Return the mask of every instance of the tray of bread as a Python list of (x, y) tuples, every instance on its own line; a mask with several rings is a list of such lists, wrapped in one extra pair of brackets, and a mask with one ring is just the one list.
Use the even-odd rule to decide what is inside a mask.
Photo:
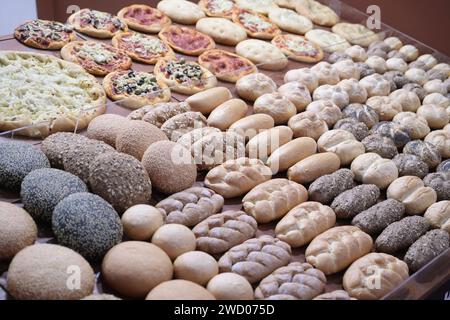
[(161, 0), (143, 6), (131, 3), (117, 12), (103, 12), (87, 7), (60, 22), (41, 20), (25, 21), (0, 42), (0, 299), (99, 299), (338, 300), (421, 299), (450, 278), (450, 58), (386, 25), (374, 30), (367, 27), (368, 16), (336, 0), (321, 1), (309, 0)]

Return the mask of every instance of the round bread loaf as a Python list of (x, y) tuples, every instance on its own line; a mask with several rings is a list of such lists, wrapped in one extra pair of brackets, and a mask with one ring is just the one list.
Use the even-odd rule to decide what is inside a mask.
[(230, 273), (222, 273), (217, 275), (209, 281), (207, 286), (207, 290), (212, 293), (217, 300), (253, 300), (254, 298), (253, 289), (250, 283), (241, 275), (229, 272)]
[(152, 243), (164, 250), (169, 257), (174, 260), (179, 256), (184, 253), (195, 250), (196, 246), (196, 239), (194, 233), (190, 229), (183, 225), (175, 224), (166, 224), (159, 228), (153, 235), (152, 239)]
[[(8, 269), (7, 286), (8, 291), (16, 300), (77, 300), (82, 298), (91, 294), (94, 288), (95, 280), (94, 272), (89, 264), (82, 256), (70, 249), (62, 246), (51, 244), (38, 244), (27, 247), (18, 253), (11, 262)], [(72, 276), (78, 275), (78, 280), (69, 278)]]
[(164, 218), (165, 214), (161, 210), (151, 206), (143, 204), (133, 206), (126, 210), (122, 216), (121, 221), (123, 226), (124, 234), (132, 240), (142, 241), (146, 241), (150, 240), (152, 236), (157, 229), (162, 226), (164, 222)]
[(163, 250), (152, 244), (146, 242), (128, 241), (115, 246), (108, 252), (103, 260), (101, 268), (103, 278), (107, 285), (119, 293), (127, 297), (134, 298), (144, 298), (154, 287), (163, 282), (172, 279), (173, 271), (172, 263), (170, 259)]
[(87, 131), (87, 136), (88, 138), (102, 141), (114, 147), (116, 146), (116, 139), (118, 134), (122, 129), (127, 122), (128, 122), (126, 118), (122, 116), (114, 114), (103, 114), (93, 119), (89, 124)]
[(65, 132), (59, 132), (49, 136), (42, 141), (41, 148), (42, 151), (48, 158), (52, 167), (54, 168), (63, 169), (63, 160), (66, 154), (69, 149), (78, 145), (81, 145), (89, 140), (88, 138), (82, 135), (73, 133)]
[(216, 300), (214, 296), (208, 291), (203, 287), (193, 282), (185, 280), (171, 280), (162, 283), (158, 285), (148, 293), (146, 300)]
[(345, 191), (336, 197), (332, 202), (331, 207), (334, 211), (337, 217), (343, 219), (347, 219), (355, 217), (356, 215), (369, 208), (376, 204), (378, 199), (380, 196), (380, 190), (377, 186), (372, 184), (364, 185), (357, 186), (349, 190)]
[(191, 281), (200, 285), (205, 286), (213, 277), (217, 275), (219, 270), (217, 262), (212, 256), (204, 252), (198, 251), (190, 251), (192, 252), (187, 252), (177, 257), (174, 262), (174, 272), (175, 278), (187, 280)]
[(24, 248), (32, 244), (36, 241), (38, 232), (37, 227), (31, 216), (24, 210), (12, 204), (5, 202), (0, 202), (0, 261), (6, 261), (11, 259), (20, 251)]

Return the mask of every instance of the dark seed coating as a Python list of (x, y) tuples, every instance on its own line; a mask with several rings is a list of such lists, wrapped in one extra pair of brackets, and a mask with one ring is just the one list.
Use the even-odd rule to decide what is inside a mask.
[(402, 73), (398, 71), (389, 71), (384, 74), (383, 73), (383, 77), (391, 83), (391, 92), (392, 92), (398, 89), (401, 89), (402, 87), (410, 82), (408, 78)]
[(417, 156), (428, 165), (430, 169), (436, 168), (440, 163), (442, 159), (439, 150), (433, 145), (427, 142), (420, 140), (414, 140), (405, 145), (404, 150), (403, 148), (403, 153), (408, 154), (412, 154)]
[(343, 192), (352, 188), (355, 186), (354, 175), (352, 171), (348, 169), (341, 169), (332, 174), (326, 175), (319, 178), (312, 183), (309, 188), (309, 199), (312, 201), (319, 202), (323, 204), (328, 204), (332, 202), (334, 198)]
[(394, 157), (393, 161), (397, 167), (399, 172), (399, 176), (415, 176), (423, 178), (429, 173), (428, 165), (415, 155), (409, 154), (403, 154), (403, 153)]
[(30, 144), (13, 141), (0, 142), (0, 188), (8, 190), (16, 191), (20, 190), (21, 184), (26, 175), (36, 169), (51, 167), (49, 161), (42, 151)]
[(382, 158), (391, 159), (398, 154), (398, 150), (395, 144), (392, 139), (382, 136), (378, 134), (374, 134), (369, 136), (362, 140), (362, 142), (366, 149), (366, 153), (376, 153), (382, 157)]
[(345, 60), (352, 60), (352, 59), (348, 54), (341, 52), (333, 52), (328, 58), (328, 62), (332, 64), (333, 64), (340, 61)]
[(335, 211), (337, 217), (343, 219), (347, 219), (352, 218), (363, 211), (371, 207), (376, 204), (378, 199), (380, 195), (380, 190), (376, 185), (367, 185), (361, 185), (349, 190), (345, 191), (335, 198), (330, 207)]
[(393, 122), (384, 121), (377, 124), (371, 129), (371, 134), (378, 134), (384, 137), (390, 138), (393, 141), (397, 148), (401, 148), (405, 145), (411, 140), (410, 136), (408, 132), (404, 127), (397, 123)]
[(439, 172), (450, 172), (450, 159), (444, 161), (437, 167), (436, 171)]
[(375, 242), (377, 250), (380, 252), (391, 254), (403, 249), (407, 248), (430, 229), (430, 225), (427, 219), (421, 216), (410, 216), (389, 225), (378, 237)]
[(380, 122), (379, 121), (379, 117), (377, 113), (374, 109), (367, 105), (355, 103), (349, 105), (343, 109), (342, 113), (344, 118), (352, 118), (356, 120), (365, 124), (369, 129), (373, 127), (376, 123)]
[(405, 208), (403, 204), (393, 199), (389, 199), (377, 204), (355, 216), (352, 221), (352, 225), (359, 227), (360, 229), (369, 234), (372, 235), (376, 234), (382, 231), (389, 225), (394, 222), (398, 221), (404, 216)]
[(88, 193), (76, 193), (67, 197), (58, 204), (55, 209), (52, 218), (52, 229), (59, 244), (70, 248), (78, 252), (87, 259), (92, 261), (101, 259), (111, 247), (121, 242), (123, 230), (120, 218), (112, 206), (100, 197), (96, 195)]
[(411, 245), (406, 254), (404, 260), (407, 264), (411, 272), (417, 271), (445, 251), (450, 247), (450, 238), (449, 234), (445, 231), (441, 229), (437, 229), (428, 232)]
[(96, 157), (92, 163), (89, 170), (89, 184), (93, 192), (99, 195), (108, 202), (120, 213), (122, 213), (132, 206), (139, 204), (146, 204), (150, 201), (151, 195), (151, 181), (141, 162), (132, 156), (125, 154), (115, 152), (102, 154)]
[(369, 135), (369, 130), (365, 123), (357, 121), (356, 119), (352, 118), (345, 118), (340, 120), (335, 124), (334, 129), (341, 129), (349, 132), (353, 134), (358, 141), (361, 141)]
[(53, 211), (57, 204), (70, 194), (82, 192), (88, 192), (87, 186), (77, 177), (67, 172), (56, 169), (43, 168), (45, 169), (42, 169), (35, 170), (26, 176), (22, 183), (21, 192), (21, 197), (25, 210), (31, 214), (34, 217), (43, 221), (50, 223)]
[(404, 86), (403, 87), (402, 89), (416, 93), (420, 100), (423, 101), (423, 100), (426, 96), (428, 94), (426, 90), (421, 86), (419, 84), (413, 83), (409, 83)]
[(63, 161), (64, 157), (70, 148), (87, 143), (85, 142), (90, 140), (84, 136), (75, 133), (60, 132), (51, 135), (44, 139), (41, 145), (41, 149), (48, 158), (52, 167), (60, 169), (63, 169)]
[(450, 200), (450, 172), (439, 172), (437, 173), (432, 173), (426, 176), (423, 181), (424, 181), (425, 186), (433, 188), (436, 191), (437, 195), (438, 201), (449, 200)]
[(376, 73), (376, 71), (364, 62), (358, 62), (357, 61), (356, 66), (359, 70), (360, 71), (361, 79)]

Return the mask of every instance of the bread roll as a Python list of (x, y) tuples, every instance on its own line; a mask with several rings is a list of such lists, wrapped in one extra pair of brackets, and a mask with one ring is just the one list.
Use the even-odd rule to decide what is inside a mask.
[(419, 140), (415, 140), (408, 143), (403, 149), (403, 153), (415, 155), (421, 159), (421, 160), (427, 164), (430, 169), (433, 169), (441, 163), (442, 159), (439, 151), (437, 147), (430, 143)]
[(157, 286), (147, 294), (146, 300), (215, 300), (215, 297), (208, 291), (203, 287), (193, 282), (185, 280), (172, 280), (161, 283)]
[(322, 85), (315, 90), (313, 96), (314, 101), (321, 100), (326, 100), (331, 101), (335, 104), (341, 109), (349, 104), (349, 96), (346, 91), (343, 90), (340, 86), (334, 85)]
[(247, 34), (244, 28), (234, 23), (229, 20), (224, 18), (219, 18), (214, 17), (210, 18), (203, 18), (197, 21), (196, 25), (196, 29), (212, 37), (216, 43), (227, 45), (234, 46), (247, 38)]
[(450, 158), (450, 130), (439, 130), (429, 133), (425, 138), (425, 142), (427, 142), (434, 145), (439, 151), (443, 159), (447, 159)]
[(435, 129), (441, 129), (446, 126), (449, 122), (449, 116), (446, 111), (446, 108), (436, 105), (428, 104), (430, 105), (423, 105), (417, 110), (417, 114), (422, 117), (426, 119), (430, 128)]
[(292, 167), (288, 171), (288, 178), (291, 180), (302, 184), (311, 182), (322, 176), (326, 174), (330, 174), (336, 171), (340, 168), (340, 162), (339, 158), (335, 153), (327, 152), (313, 155), (299, 162)]
[(356, 227), (350, 226), (334, 227), (321, 234), (314, 239), (307, 248), (305, 253), (307, 262), (322, 271), (327, 275), (339, 272), (344, 269), (356, 260), (368, 253), (372, 250), (373, 242), (371, 237)]
[(255, 101), (256, 99), (265, 94), (274, 93), (277, 91), (277, 86), (275, 82), (271, 78), (266, 75), (262, 73), (255, 73), (248, 75), (241, 78), (236, 82), (236, 90), (239, 96), (244, 99), (251, 101)]
[(183, 254), (178, 257), (174, 262), (174, 272), (175, 278), (180, 279), (191, 281), (198, 284), (203, 286), (207, 284), (210, 279), (217, 275), (219, 271), (217, 261), (210, 255), (206, 253), (198, 251), (192, 251)]
[(346, 291), (342, 290), (336, 290), (331, 292), (325, 293), (314, 298), (313, 300), (356, 300), (355, 298), (351, 298)]
[(322, 176), (313, 182), (310, 186), (308, 191), (310, 201), (314, 201), (319, 202), (323, 204), (328, 204), (332, 202), (334, 198), (345, 191), (350, 189), (355, 186), (354, 175), (351, 170), (347, 169), (341, 169), (331, 174)]
[(387, 188), (394, 180), (398, 178), (398, 170), (395, 164), (392, 160), (380, 158), (382, 157), (377, 154), (373, 153), (367, 153), (359, 156), (353, 161), (351, 165), (351, 169), (355, 176), (356, 180), (364, 184), (375, 184), (378, 188), (383, 189)]
[(318, 143), (318, 148), (319, 152), (332, 152), (336, 154), (339, 158), (342, 165), (346, 165), (351, 163), (355, 158), (365, 152), (365, 147), (361, 142), (357, 141), (355, 137), (349, 132), (343, 130), (337, 129), (339, 130), (332, 130), (325, 133), (319, 138)]
[(332, 202), (331, 207), (335, 212), (337, 217), (343, 219), (353, 218), (353, 217), (376, 204), (378, 199), (380, 196), (380, 191), (378, 187), (372, 184), (367, 185), (359, 185), (349, 190), (345, 191), (336, 197)]
[(250, 60), (261, 68), (268, 70), (280, 70), (285, 68), (288, 64), (288, 60), (284, 54), (274, 45), (265, 41), (261, 40), (253, 39), (248, 39), (250, 40), (245, 40), (236, 45), (235, 49), (237, 54)]
[(342, 111), (344, 118), (352, 118), (356, 120), (365, 124), (370, 130), (373, 126), (380, 121), (377, 112), (369, 106), (364, 104), (354, 103), (346, 107)]
[(328, 126), (326, 121), (322, 119), (312, 111), (308, 111), (300, 113), (294, 116), (289, 120), (288, 125), (294, 132), (294, 137), (309, 137), (317, 141), (324, 132), (328, 131)]
[(314, 72), (311, 69), (307, 68), (303, 68), (301, 69), (296, 69), (290, 70), (285, 74), (284, 78), (284, 82), (287, 83), (294, 82), (298, 82), (304, 84), (308, 89), (311, 94), (317, 87), (318, 87), (319, 83), (318, 79)]
[(271, 116), (274, 120), (276, 124), (284, 124), (288, 122), (291, 117), (297, 113), (297, 109), (293, 103), (287, 98), (278, 93), (274, 93), (270, 94), (266, 94), (259, 97), (254, 103), (254, 112), (257, 114), (263, 113)]
[(293, 82), (289, 82), (279, 87), (278, 92), (292, 102), (296, 107), (298, 112), (304, 111), (307, 105), (309, 105), (312, 101), (311, 95), (307, 86), (299, 81), (295, 81)]
[(437, 195), (437, 200), (439, 201), (446, 200), (450, 200), (450, 172), (435, 172), (437, 173), (432, 173), (426, 176), (423, 180), (425, 186), (430, 187), (434, 189)]
[(434, 204), (429, 207), (426, 212), (424, 216), (434, 228), (439, 228), (444, 230), (450, 233), (450, 201), (442, 201)]
[(243, 136), (248, 140), (251, 139), (258, 134), (263, 131), (274, 127), (274, 120), (271, 116), (264, 114), (255, 114), (248, 116), (241, 119), (232, 124), (228, 130), (233, 131)]
[(209, 281), (207, 286), (207, 290), (213, 294), (217, 300), (253, 300), (254, 298), (253, 289), (251, 285), (247, 280), (247, 279), (237, 274), (229, 272), (231, 273), (222, 273), (217, 275)]
[(360, 80), (360, 84), (366, 89), (368, 96), (368, 97), (381, 96), (387, 96), (390, 94), (391, 88), (389, 81), (379, 74), (374, 74), (363, 78), (364, 79)]
[(315, 113), (319, 119), (324, 120), (330, 128), (333, 126), (342, 118), (342, 114), (340, 109), (333, 101), (329, 100), (316, 100), (307, 106), (306, 110)]
[(262, 132), (254, 137), (247, 143), (246, 148), (246, 152), (249, 158), (257, 158), (266, 161), (267, 159), (272, 153), (274, 151), (292, 140), (293, 134), (292, 130), (286, 126), (278, 126)]
[(237, 99), (232, 99), (225, 102), (220, 105), (214, 110), (212, 112), (208, 118), (207, 123), (210, 126), (218, 128), (223, 131), (229, 128), (232, 124), (241, 119), (247, 114), (248, 108), (247, 104), (243, 100)]
[(383, 96), (373, 96), (367, 100), (366, 104), (376, 111), (379, 117), (379, 121), (391, 121), (398, 113), (402, 112), (402, 107), (400, 103), (396, 100), (389, 97)]
[(419, 98), (416, 93), (404, 89), (400, 89), (391, 93), (389, 97), (400, 103), (404, 112), (414, 112), (414, 114), (421, 105), (421, 102)]
[(404, 128), (406, 128), (409, 134), (412, 139), (422, 139), (430, 133), (430, 127), (429, 127), (426, 119), (420, 116), (413, 112), (399, 112), (393, 119), (394, 122), (398, 124)]
[(174, 260), (179, 256), (184, 253), (195, 250), (195, 236), (191, 230), (184, 225), (176, 224), (165, 224), (157, 230), (154, 234), (152, 238), (152, 243), (164, 250), (169, 257)]
[(205, 115), (209, 114), (217, 107), (228, 100), (232, 98), (231, 92), (228, 88), (222, 87), (214, 87), (216, 88), (211, 88), (193, 95), (189, 97), (185, 100), (189, 106), (192, 111), (200, 112)]
[(378, 134), (372, 134), (365, 138), (361, 141), (364, 146), (367, 153), (375, 153), (379, 155), (383, 158), (391, 159), (398, 155), (398, 150), (394, 142), (390, 138), (382, 136)]

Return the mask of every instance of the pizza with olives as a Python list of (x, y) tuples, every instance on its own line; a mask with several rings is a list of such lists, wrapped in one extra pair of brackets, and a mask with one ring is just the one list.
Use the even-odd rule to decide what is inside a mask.
[(140, 62), (148, 64), (155, 64), (158, 59), (163, 58), (175, 58), (175, 55), (172, 49), (163, 41), (156, 37), (133, 32), (126, 32), (116, 35), (112, 40), (112, 45), (115, 47), (124, 51), (133, 59)]
[(276, 36), (272, 41), (272, 44), (279, 48), (284, 54), (293, 60), (299, 61), (301, 62), (312, 63), (320, 61), (323, 59), (323, 51), (320, 46), (313, 42), (308, 40), (301, 36), (286, 34)]
[(257, 72), (257, 67), (249, 60), (236, 54), (230, 53), (230, 52), (218, 49), (213, 49), (205, 52), (199, 56), (199, 64), (209, 70), (219, 79), (225, 81), (234, 83), (242, 77), (252, 73)]
[(200, 0), (198, 4), (208, 16), (213, 17), (220, 17), (232, 19), (232, 13), (236, 6), (234, 2), (230, 0)]
[(54, 56), (27, 52), (3, 51), (0, 55), (0, 131), (16, 130), (15, 134), (32, 137), (45, 137), (53, 133), (61, 131), (72, 131), (85, 128), (92, 119), (105, 111), (106, 98), (105, 91), (95, 78), (84, 70), (81, 66), (59, 59)]
[(209, 70), (192, 61), (187, 61), (183, 59), (175, 60), (170, 60), (160, 59), (155, 66), (154, 73), (157, 77), (159, 79), (163, 80), (169, 87), (172, 91), (184, 94), (194, 94), (199, 92), (217, 86), (217, 79)]
[(186, 27), (172, 25), (165, 28), (159, 33), (159, 37), (164, 41), (170, 45), (173, 49), (179, 52), (189, 55), (197, 56), (201, 54), (207, 50), (215, 48), (215, 43), (213, 39), (209, 36), (195, 29)]
[(233, 9), (232, 20), (237, 24), (238, 24), (244, 28), (249, 36), (260, 39), (273, 39), (276, 35), (281, 34), (281, 30), (268, 18), (262, 14), (254, 12), (250, 10), (242, 9)]
[(127, 24), (120, 18), (109, 13), (90, 9), (83, 9), (75, 13), (70, 16), (67, 21), (69, 25), (73, 26), (77, 31), (93, 37), (100, 38), (111, 38), (115, 35), (120, 32), (124, 32), (128, 31)]
[(130, 68), (132, 64), (131, 58), (123, 51), (108, 44), (94, 41), (74, 41), (63, 47), (61, 51), (61, 55), (64, 60), (80, 64), (83, 68), (93, 75), (102, 76), (106, 75), (111, 72), (121, 70), (126, 70)]
[(161, 79), (157, 79), (154, 74), (130, 70), (128, 71), (118, 71), (108, 74), (103, 81), (103, 86), (109, 98), (115, 101), (122, 100), (120, 104), (131, 109), (136, 109), (148, 104), (150, 104), (169, 101), (171, 97), (169, 88)]
[(40, 49), (54, 50), (58, 50), (71, 41), (75, 41), (76, 37), (74, 30), (69, 26), (60, 22), (36, 19), (28, 21), (22, 24), (15, 29), (14, 35), (17, 40), (29, 46)]
[(146, 5), (138, 4), (133, 4), (135, 5), (128, 6), (122, 9), (118, 12), (118, 17), (124, 20), (130, 29), (147, 33), (157, 33), (163, 28), (171, 24), (171, 21), (169, 17), (159, 10)]

